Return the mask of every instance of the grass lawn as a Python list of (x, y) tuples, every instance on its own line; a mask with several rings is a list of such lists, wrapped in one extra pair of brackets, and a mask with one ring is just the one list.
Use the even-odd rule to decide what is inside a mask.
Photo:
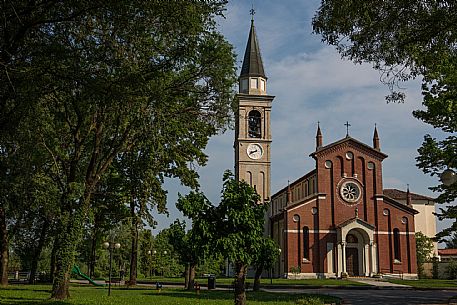
[[(365, 284), (345, 279), (344, 280), (330, 279), (309, 279), (305, 280), (285, 279), (273, 279), (273, 285), (293, 285), (316, 286), (366, 286)], [(156, 277), (158, 278), (146, 279), (140, 280), (143, 282), (154, 283), (158, 281), (163, 282), (180, 283), (184, 285), (184, 278), (166, 278)], [(216, 277), (216, 284), (232, 284), (233, 278), (222, 278)], [(269, 278), (262, 278), (261, 281), (262, 286), (267, 287), (271, 283)], [(201, 284), (207, 284), (207, 278), (198, 278), (195, 280)], [(250, 278), (246, 279), (247, 283), (253, 284), (254, 279)]]
[[(49, 300), (51, 287), (50, 285), (12, 285), (7, 288), (0, 290), (0, 304), (21, 305), (30, 305), (34, 304), (47, 305), (65, 305), (69, 304), (76, 305), (141, 305), (147, 304), (162, 305), (174, 304), (172, 305), (185, 305), (189, 304), (204, 305), (216, 304), (218, 305), (233, 304), (234, 300), (233, 292), (223, 291), (210, 291), (204, 290), (197, 294), (194, 292), (188, 292), (181, 289), (170, 289), (166, 288), (159, 291), (148, 288), (136, 288), (126, 289), (117, 287), (112, 289), (110, 298), (107, 295), (107, 289), (103, 288), (87, 286), (70, 286), (71, 299), (65, 302)], [(321, 295), (273, 293), (259, 292), (247, 292), (248, 304), (253, 305), (267, 304), (282, 305), (289, 305), (302, 304), (299, 300), (310, 298), (319, 298), (328, 304), (338, 302), (337, 298)]]
[(432, 279), (410, 280), (395, 280), (391, 279), (393, 280), (389, 280), (389, 282), (398, 284), (409, 285), (413, 287), (420, 288), (457, 288), (457, 281), (455, 280), (444, 280)]

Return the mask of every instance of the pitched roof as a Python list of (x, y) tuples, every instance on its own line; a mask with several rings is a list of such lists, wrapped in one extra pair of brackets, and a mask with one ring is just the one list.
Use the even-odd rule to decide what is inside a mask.
[(438, 255), (444, 256), (449, 255), (457, 255), (457, 249), (438, 249)]
[(345, 227), (346, 226), (351, 223), (356, 222), (374, 231), (375, 227), (369, 223), (365, 221), (364, 220), (357, 217), (353, 217), (353, 218), (347, 220), (337, 225), (336, 227), (341, 228)]
[(324, 151), (344, 143), (347, 142), (351, 142), (356, 145), (357, 145), (363, 149), (364, 149), (371, 152), (376, 155), (380, 158), (383, 159), (387, 157), (387, 155), (362, 142), (359, 141), (349, 136), (346, 136), (346, 137), (322, 147), (318, 147), (315, 152), (311, 153), (310, 156), (314, 157), (318, 154)]
[(241, 72), (239, 77), (246, 76), (260, 76), (266, 78), (265, 74), (262, 60), (259, 45), (257, 39), (254, 25), (254, 21), (252, 19), (251, 26), (249, 36), (246, 48)]
[[(396, 200), (406, 200), (407, 196), (407, 192), (401, 190), (395, 189), (384, 189), (383, 192), (384, 195)], [(434, 198), (410, 192), (411, 198), (413, 200), (425, 200), (434, 201)]]
[(404, 203), (399, 202), (392, 198), (384, 195), (375, 195), (376, 196), (374, 197), (383, 198), (384, 202), (412, 214), (418, 214), (419, 212), (413, 208), (409, 206)]

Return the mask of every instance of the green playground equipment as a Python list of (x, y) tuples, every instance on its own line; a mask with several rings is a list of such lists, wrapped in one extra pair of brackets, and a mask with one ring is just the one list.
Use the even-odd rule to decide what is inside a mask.
[(94, 281), (88, 276), (82, 272), (81, 271), (79, 267), (80, 266), (74, 265), (71, 271), (72, 273), (77, 275), (89, 281), (92, 285), (97, 286), (104, 286), (106, 285), (102, 284), (97, 283)]

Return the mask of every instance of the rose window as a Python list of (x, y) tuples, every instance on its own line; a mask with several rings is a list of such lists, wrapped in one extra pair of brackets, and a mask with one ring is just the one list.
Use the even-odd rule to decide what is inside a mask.
[(344, 201), (351, 203), (355, 203), (359, 200), (361, 195), (361, 191), (359, 185), (354, 182), (350, 181), (349, 181), (342, 184), (340, 190), (340, 195)]

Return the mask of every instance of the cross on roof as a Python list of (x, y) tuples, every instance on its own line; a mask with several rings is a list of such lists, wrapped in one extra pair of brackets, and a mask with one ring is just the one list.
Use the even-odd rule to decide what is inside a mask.
[(254, 6), (252, 3), (252, 7), (250, 11), (250, 15), (252, 16), (252, 21), (254, 18), (255, 13)]
[(346, 137), (350, 136), (349, 135), (349, 127), (352, 125), (348, 123), (348, 120), (345, 125), (344, 123), (345, 127), (346, 125), (347, 131)]

